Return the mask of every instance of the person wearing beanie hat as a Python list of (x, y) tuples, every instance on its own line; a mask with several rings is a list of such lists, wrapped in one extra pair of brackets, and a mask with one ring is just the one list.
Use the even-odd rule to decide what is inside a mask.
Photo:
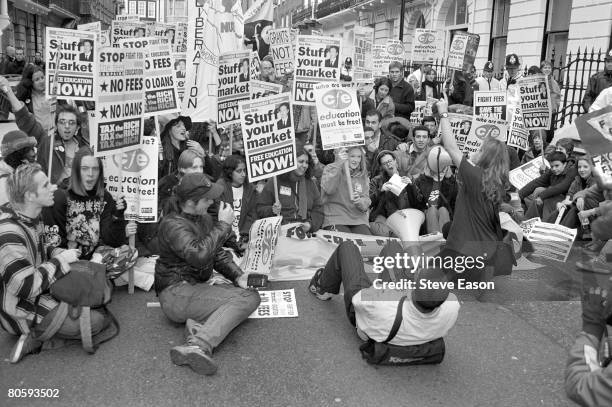
[[(442, 270), (425, 268), (419, 270), (409, 269), (400, 265), (388, 267), (387, 262), (375, 261), (374, 270), (383, 274), (372, 282), (365, 272), (362, 257), (355, 243), (348, 241), (340, 244), (332, 254), (325, 267), (317, 270), (309, 283), (309, 291), (320, 300), (328, 300), (339, 293), (340, 285), (344, 285), (344, 301), (347, 318), (356, 329), (357, 335), (364, 341), (372, 340), (383, 343), (388, 337), (395, 320), (399, 303), (403, 296), (407, 296), (407, 300), (402, 305), (402, 320), (396, 335), (388, 343), (392, 345), (413, 347), (417, 359), (425, 349), (425, 344), (446, 336), (457, 320), (460, 305), (455, 295), (449, 292), (446, 276)], [(408, 253), (398, 242), (390, 242), (385, 245), (376, 259), (384, 260), (400, 258)], [(396, 278), (401, 274), (417, 277), (415, 278)]]
[(612, 48), (605, 54), (604, 65), (604, 70), (596, 73), (589, 80), (586, 92), (585, 93), (582, 104), (585, 111), (589, 113), (591, 105), (597, 98), (601, 92), (605, 89), (612, 87)]
[(479, 91), (498, 91), (501, 89), (499, 81), (493, 77), (494, 70), (494, 66), (492, 61), (487, 61), (483, 68), (482, 76), (477, 78), (476, 81), (479, 87)]
[[(234, 328), (244, 321), (259, 305), (260, 297), (257, 291), (247, 290), (248, 275), (233, 260), (231, 254), (222, 247), (232, 233), (232, 224), (234, 220), (234, 211), (231, 206), (221, 201), (216, 222), (207, 212), (210, 206), (222, 196), (224, 188), (214, 183), (203, 173), (190, 173), (183, 177), (176, 189), (175, 211), (163, 218), (159, 227), (159, 257), (155, 266), (155, 287), (164, 315), (173, 322), (185, 324), (186, 339), (185, 344), (173, 347), (170, 351), (171, 361), (177, 365), (187, 365), (198, 374), (211, 375), (216, 373), (217, 365), (212, 357), (212, 352)], [(213, 268), (233, 284), (213, 283)], [(185, 299), (190, 303), (185, 307)]]
[(23, 132), (19, 130), (14, 130), (9, 132), (3, 137), (0, 149), (0, 154), (2, 158), (0, 162), (0, 206), (8, 202), (8, 195), (7, 182), (8, 178), (18, 166), (27, 163), (32, 163), (36, 161), (36, 139), (29, 137)]

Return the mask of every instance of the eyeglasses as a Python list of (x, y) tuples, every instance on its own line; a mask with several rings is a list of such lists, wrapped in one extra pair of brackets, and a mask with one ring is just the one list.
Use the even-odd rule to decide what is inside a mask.
[(76, 120), (68, 120), (60, 119), (59, 121), (58, 119), (58, 124), (64, 126), (74, 126), (78, 123), (77, 122)]

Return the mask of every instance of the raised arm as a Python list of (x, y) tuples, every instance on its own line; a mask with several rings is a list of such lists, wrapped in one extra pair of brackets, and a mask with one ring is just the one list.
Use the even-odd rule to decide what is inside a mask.
[(445, 92), (444, 94), (444, 98), (437, 103), (437, 108), (440, 115), (440, 130), (443, 146), (449, 154), (455, 166), (459, 167), (462, 159), (463, 155), (458, 146), (452, 131), (448, 117), (442, 117), (448, 114), (448, 98)]

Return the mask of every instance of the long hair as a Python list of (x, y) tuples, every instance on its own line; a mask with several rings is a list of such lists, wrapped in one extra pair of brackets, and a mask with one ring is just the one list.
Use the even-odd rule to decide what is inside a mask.
[[(231, 183), (232, 179), (232, 175), (234, 171), (238, 166), (238, 165), (242, 163), (246, 166), (245, 158), (239, 155), (233, 154), (225, 159), (222, 166), (223, 172), (223, 176), (225, 180)], [(248, 183), (248, 179), (246, 177), (244, 183), (246, 184)]]
[(311, 156), (303, 147), (304, 146), (299, 146), (296, 150), (296, 158), (302, 156), (302, 155), (306, 155), (308, 160), (308, 167), (305, 173), (305, 178), (307, 179), (311, 179), (314, 175), (314, 162)]
[(24, 68), (21, 80), (17, 86), (15, 94), (17, 98), (21, 101), (25, 101), (31, 98), (32, 93), (33, 89), (33, 82), (32, 78), (34, 73), (38, 72), (42, 72), (44, 75), (44, 72), (41, 67), (36, 65), (30, 64)]
[(490, 201), (497, 205), (501, 203), (505, 194), (506, 188), (509, 182), (509, 161), (507, 149), (505, 144), (499, 140), (487, 137), (484, 141), (479, 154), (477, 164), (483, 171), (482, 180), (482, 191)]
[[(81, 166), (83, 158), (89, 156), (94, 156), (94, 154), (90, 147), (86, 146), (82, 146), (76, 153), (72, 165), (72, 171), (69, 185), (69, 189), (78, 195), (86, 197), (89, 193), (85, 189), (81, 175)], [(100, 158), (95, 158), (98, 164), (99, 168), (98, 178), (95, 187), (94, 185), (95, 195), (98, 198), (104, 198), (104, 194), (105, 190), (104, 185), (104, 171), (102, 162)]]

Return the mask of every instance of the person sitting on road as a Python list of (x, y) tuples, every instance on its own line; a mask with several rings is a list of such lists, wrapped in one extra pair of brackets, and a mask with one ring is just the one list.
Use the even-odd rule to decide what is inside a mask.
[(279, 202), (275, 202), (274, 182), (269, 179), (257, 200), (257, 213), (259, 218), (283, 215), (283, 223), (300, 222), (304, 232), (315, 232), (321, 228), (324, 218), (323, 209), (318, 188), (313, 180), (313, 159), (302, 147), (297, 148), (297, 168), (291, 172), (277, 176), (278, 194)]
[[(70, 272), (70, 264), (78, 260), (79, 251), (75, 249), (66, 250), (47, 245), (43, 237), (39, 216), (43, 208), (52, 206), (57, 186), (51, 183), (38, 163), (29, 163), (19, 167), (8, 177), (9, 204), (3, 205), (0, 215), (0, 324), (9, 334), (20, 336), (9, 357), (10, 363), (17, 363), (26, 355), (37, 352), (43, 347), (43, 343), (35, 338), (43, 333), (58, 311), (59, 302), (49, 294), (49, 288), (56, 281)], [(69, 316), (64, 321), (54, 336), (69, 339), (80, 339), (79, 318), (73, 319)], [(91, 327), (93, 336), (111, 324), (101, 311), (91, 309)]]
[(189, 173), (203, 173), (204, 163), (203, 164), (204, 158), (197, 150), (191, 149), (187, 149), (180, 154), (177, 165), (177, 171), (174, 172), (165, 176), (159, 180), (158, 207), (163, 213), (169, 213), (168, 205), (175, 188), (178, 184), (183, 176)]
[[(230, 253), (221, 248), (232, 232), (234, 212), (230, 205), (221, 202), (217, 222), (207, 213), (208, 209), (224, 192), (220, 185), (212, 183), (204, 174), (192, 173), (184, 176), (177, 187), (173, 212), (162, 219), (159, 230), (159, 243), (160, 255), (155, 266), (155, 287), (164, 315), (174, 323), (186, 323), (186, 343), (172, 348), (170, 354), (172, 362), (178, 365), (187, 365), (198, 374), (211, 375), (216, 373), (218, 367), (212, 357), (212, 352), (234, 328), (247, 319), (260, 303), (260, 297), (257, 291), (247, 291), (247, 275), (233, 261)], [(211, 280), (213, 268), (235, 286), (227, 284), (225, 278), (220, 285)]]
[(9, 177), (19, 165), (36, 162), (36, 141), (33, 137), (29, 137), (23, 132), (19, 130), (13, 130), (4, 135), (0, 149), (0, 154), (2, 158), (0, 161), (0, 205), (7, 203), (9, 199), (7, 183)]
[(101, 159), (94, 157), (93, 151), (88, 147), (82, 147), (75, 155), (69, 186), (67, 190), (58, 189), (54, 195), (54, 205), (42, 210), (42, 218), (45, 225), (46, 240), (52, 245), (63, 248), (78, 249), (80, 260), (90, 260), (97, 248), (104, 245), (114, 247), (119, 247), (127, 243), (127, 238), (136, 233), (136, 223), (126, 223), (123, 214), (126, 208), (125, 200), (121, 196), (116, 199), (106, 190), (104, 182), (104, 171)]
[[(344, 287), (344, 302), (347, 316), (351, 324), (356, 327), (356, 333), (364, 341), (371, 339), (378, 342), (384, 342), (389, 335), (395, 319), (399, 301), (402, 295), (408, 295), (408, 300), (403, 303), (403, 318), (398, 332), (389, 344), (400, 346), (415, 346), (415, 358), (424, 344), (446, 336), (456, 322), (460, 305), (456, 297), (446, 287), (437, 289), (423, 287), (420, 281), (445, 282), (446, 278), (441, 270), (425, 268), (417, 271), (415, 279), (416, 286), (415, 290), (400, 291), (381, 288), (381, 281), (374, 286), (365, 272), (361, 253), (354, 243), (347, 241), (340, 244), (331, 255), (324, 268), (318, 269), (309, 283), (309, 291), (321, 300), (328, 300), (339, 293), (341, 283)], [(379, 254), (381, 258), (394, 258), (406, 252), (397, 242), (388, 242)], [(391, 276), (391, 271), (383, 270), (382, 276)], [(382, 282), (389, 281), (389, 278), (383, 277)]]
[[(325, 215), (323, 225), (324, 229), (335, 230), (348, 233), (371, 234), (368, 224), (368, 210), (370, 205), (369, 190), (369, 179), (366, 167), (365, 153), (359, 145), (355, 147), (335, 149), (336, 160), (325, 167), (321, 182), (323, 210)], [(345, 169), (345, 163), (348, 159), (349, 174), (352, 191), (348, 191), (347, 176)]]

